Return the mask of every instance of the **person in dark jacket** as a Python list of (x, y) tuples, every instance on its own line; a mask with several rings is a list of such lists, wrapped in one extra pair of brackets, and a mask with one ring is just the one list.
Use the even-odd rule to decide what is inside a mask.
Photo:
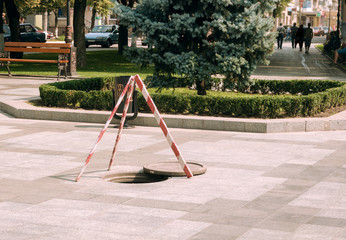
[(311, 41), (313, 37), (314, 34), (312, 29), (311, 27), (311, 23), (308, 23), (308, 27), (306, 29), (305, 27), (304, 34), (305, 49), (305, 53), (309, 54), (310, 44), (311, 46)]
[(299, 45), (300, 50), (298, 51), (302, 51), (303, 44), (304, 38), (304, 30), (303, 25), (300, 25), (300, 26), (297, 31), (296, 33), (295, 40), (295, 47), (298, 43)]
[(296, 48), (295, 39), (298, 28), (296, 25), (296, 24), (295, 22), (291, 28), (291, 36), (292, 48)]

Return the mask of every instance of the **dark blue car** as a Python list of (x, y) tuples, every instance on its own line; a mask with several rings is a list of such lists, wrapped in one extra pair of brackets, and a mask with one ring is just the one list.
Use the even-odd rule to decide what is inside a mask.
[[(38, 32), (34, 26), (29, 23), (22, 23), (24, 24), (20, 24), (20, 41), (23, 42), (46, 42), (47, 36), (46, 38), (46, 34), (41, 32)], [(7, 41), (11, 41), (11, 34), (9, 26), (6, 24), (3, 25), (4, 33), (4, 40)]]

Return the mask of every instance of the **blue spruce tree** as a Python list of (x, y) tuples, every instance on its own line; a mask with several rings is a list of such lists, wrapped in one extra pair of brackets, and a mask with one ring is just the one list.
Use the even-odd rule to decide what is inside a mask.
[(267, 62), (266, 57), (273, 52), (274, 35), (272, 31), (274, 20), (266, 14), (272, 12), (275, 0), (143, 0), (135, 9), (131, 9), (120, 5), (117, 12), (120, 21), (131, 27), (136, 34), (141, 34), (144, 38), (148, 48), (129, 48), (126, 53), (132, 61), (142, 65), (153, 64), (155, 69), (153, 79), (160, 82), (161, 86), (171, 86), (176, 76), (181, 76), (195, 84), (199, 95), (205, 95), (207, 87), (213, 83), (214, 76), (221, 77), (224, 89), (236, 85), (247, 85), (250, 77), (258, 63)]

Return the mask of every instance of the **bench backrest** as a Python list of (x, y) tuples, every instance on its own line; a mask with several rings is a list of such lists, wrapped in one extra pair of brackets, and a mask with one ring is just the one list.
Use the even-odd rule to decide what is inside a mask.
[(71, 43), (50, 43), (30, 42), (5, 42), (5, 46), (4, 51), (7, 52), (36, 52), (49, 53), (70, 53), (71, 51)]

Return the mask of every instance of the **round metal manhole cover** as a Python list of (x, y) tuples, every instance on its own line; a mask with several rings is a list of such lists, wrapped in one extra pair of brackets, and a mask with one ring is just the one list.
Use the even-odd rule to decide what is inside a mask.
[[(186, 176), (179, 162), (158, 162), (160, 163), (155, 163), (147, 165), (143, 167), (144, 172), (154, 175), (168, 176), (173, 177)], [(187, 163), (187, 164), (194, 176), (195, 175), (200, 175), (205, 173), (207, 169), (204, 165), (198, 163), (188, 162)]]
[(125, 173), (111, 174), (107, 175), (103, 178), (105, 181), (117, 183), (127, 183), (131, 184), (144, 183), (149, 183), (165, 181), (169, 178), (165, 176), (161, 176), (151, 175), (146, 173), (140, 172), (135, 172), (133, 173)]

